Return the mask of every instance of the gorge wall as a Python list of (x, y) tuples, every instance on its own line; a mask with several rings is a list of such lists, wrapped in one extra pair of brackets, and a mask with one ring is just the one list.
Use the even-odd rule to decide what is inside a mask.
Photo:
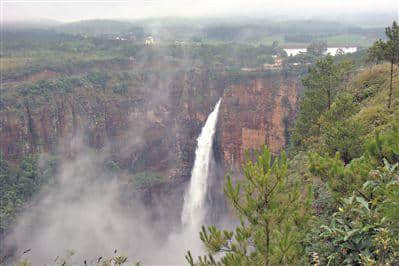
[(174, 71), (166, 77), (159, 76), (151, 80), (149, 87), (130, 91), (124, 95), (107, 95), (102, 88), (82, 86), (75, 87), (70, 94), (54, 93), (29, 97), (19, 101), (2, 104), (0, 111), (0, 148), (5, 158), (11, 162), (16, 162), (30, 153), (61, 153), (64, 158), (72, 160), (80, 152), (82, 145), (103, 152), (109, 160), (125, 171), (122, 176), (128, 183), (130, 173), (149, 172), (165, 177), (165, 181), (145, 188), (147, 200), (157, 200), (189, 179), (191, 168), (193, 163), (197, 137), (206, 118), (219, 97), (223, 97), (220, 110), (215, 149), (215, 159), (225, 168), (239, 167), (243, 160), (244, 149), (258, 148), (267, 143), (274, 153), (278, 153), (287, 142), (287, 129), (294, 119), (297, 106), (297, 100), (301, 86), (298, 78), (277, 73), (261, 77), (250, 78), (232, 83), (227, 77), (212, 78), (212, 73), (207, 69), (199, 71)]
[(283, 149), (287, 142), (288, 134), (288, 129), (292, 124), (294, 120), (297, 107), (297, 102), (301, 86), (299, 79), (295, 77), (282, 75), (274, 75), (266, 78), (257, 78), (241, 84), (233, 84), (224, 95), (220, 116), (219, 141), (221, 155), (224, 165), (235, 168), (240, 166), (244, 161), (244, 156), (245, 150), (258, 149), (263, 145), (267, 144), (273, 153), (277, 154)]

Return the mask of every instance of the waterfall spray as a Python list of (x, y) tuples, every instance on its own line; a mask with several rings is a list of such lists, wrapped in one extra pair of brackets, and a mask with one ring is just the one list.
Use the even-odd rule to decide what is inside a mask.
[(196, 148), (194, 165), (192, 170), (190, 182), (189, 186), (185, 193), (184, 199), (184, 203), (181, 218), (182, 223), (185, 228), (190, 227), (195, 229), (201, 225), (205, 216), (205, 203), (208, 183), (209, 169), (212, 158), (212, 147), (215, 130), (217, 122), (219, 107), (222, 99), (219, 99), (212, 112), (208, 117), (204, 126), (197, 140), (197, 148)]

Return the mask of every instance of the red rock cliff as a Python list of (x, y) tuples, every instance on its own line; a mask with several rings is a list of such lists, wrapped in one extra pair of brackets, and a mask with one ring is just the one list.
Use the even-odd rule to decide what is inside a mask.
[[(168, 88), (152, 84), (155, 88), (145, 90), (149, 94), (141, 97), (134, 93), (123, 96), (102, 94), (92, 88), (78, 87), (69, 95), (52, 94), (42, 101), (20, 101), (18, 110), (12, 102), (0, 111), (0, 149), (7, 160), (15, 161), (32, 152), (62, 152), (68, 159), (78, 152), (82, 143), (77, 140), (76, 136), (90, 147), (100, 150), (106, 149), (122, 169), (135, 169), (135, 171), (152, 171), (182, 182), (189, 177), (193, 161), (197, 138), (208, 115), (219, 97), (223, 94), (223, 100), (219, 114), (218, 135), (219, 156), (226, 166), (239, 166), (243, 161), (243, 153), (245, 149), (259, 148), (267, 143), (274, 153), (278, 153), (287, 142), (287, 127), (294, 119), (300, 83), (298, 78), (276, 74), (233, 84), (223, 79), (212, 81), (208, 80), (209, 73), (205, 71), (198, 73), (190, 72), (178, 73), (172, 81), (168, 81)], [(163, 91), (167, 91), (167, 95), (159, 96)]]
[(299, 79), (295, 77), (289, 77), (279, 74), (270, 77), (252, 80), (242, 84), (232, 85), (224, 95), (220, 113), (219, 121), (220, 125), (219, 132), (219, 137), (220, 147), (222, 154), (222, 159), (227, 166), (234, 167), (240, 166), (244, 159), (244, 151), (248, 149), (259, 149), (262, 145), (267, 144), (275, 155), (285, 146), (287, 140), (287, 132), (289, 125), (294, 121), (298, 96), (301, 85)]

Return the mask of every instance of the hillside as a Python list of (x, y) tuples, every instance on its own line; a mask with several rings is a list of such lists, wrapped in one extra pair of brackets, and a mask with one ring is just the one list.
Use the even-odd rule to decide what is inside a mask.
[(352, 79), (348, 86), (348, 91), (353, 94), (360, 103), (360, 109), (357, 113), (353, 115), (353, 119), (361, 121), (366, 127), (366, 138), (372, 138), (376, 131), (384, 132), (399, 122), (399, 76), (397, 73), (397, 66), (393, 81), (393, 100), (392, 107), (389, 111), (387, 108), (389, 90), (390, 64), (382, 64), (384, 65), (372, 66), (363, 70)]
[(73, 34), (78, 35), (76, 34), (91, 36), (112, 35), (116, 35), (129, 32), (133, 27), (134, 29), (134, 24), (126, 21), (110, 20), (87, 20), (83, 21), (68, 23), (54, 27), (54, 30), (66, 33)]
[[(399, 122), (398, 93), (398, 75), (395, 74), (393, 80), (393, 97), (392, 108), (387, 109), (389, 91), (390, 75), (390, 64), (383, 64), (381, 65), (363, 67), (354, 71), (346, 81), (339, 85), (341, 88), (338, 94), (348, 98), (352, 102), (343, 105), (342, 98), (338, 98), (331, 106), (331, 113), (345, 113), (345, 116), (339, 118), (358, 123), (362, 128), (359, 137), (363, 144), (374, 138), (376, 132), (385, 132)], [(320, 150), (324, 148), (323, 143), (322, 129), (310, 128), (308, 135), (300, 135), (301, 141), (306, 149), (311, 149)], [(332, 121), (328, 121), (328, 114), (321, 113), (317, 122), (317, 127), (325, 127), (327, 128), (331, 126)], [(339, 108), (348, 108), (348, 110), (342, 110)]]
[[(360, 68), (353, 68), (344, 62), (327, 56), (314, 63), (302, 80), (303, 92), (299, 101), (299, 108), (294, 126), (291, 130), (292, 135), (288, 158), (283, 151), (278, 157), (272, 157), (273, 145), (249, 154), (240, 174), (226, 175), (225, 193), (241, 224), (232, 230), (213, 226), (202, 228), (200, 234), (202, 242), (207, 248), (205, 255), (196, 259), (189, 251), (185, 257), (190, 265), (215, 265), (214, 261), (227, 265), (367, 265), (396, 264), (399, 260), (398, 248), (399, 192), (399, 88), (397, 66), (393, 68), (392, 101), (389, 107), (389, 100), (391, 64), (367, 65)], [(252, 252), (246, 252), (246, 248), (253, 248)], [(252, 140), (257, 142), (256, 133)], [(256, 243), (249, 243), (254, 238)]]

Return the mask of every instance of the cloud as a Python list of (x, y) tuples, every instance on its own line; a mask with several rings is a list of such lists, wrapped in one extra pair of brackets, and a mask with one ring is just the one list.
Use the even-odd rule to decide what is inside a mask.
[(63, 21), (72, 21), (84, 19), (103, 18), (130, 18), (128, 19), (137, 18), (167, 16), (199, 17), (202, 16), (229, 16), (233, 15), (242, 16), (290, 16), (303, 17), (327, 15), (336, 15), (344, 13), (373, 12), (398, 12), (398, 4), (396, 0), (383, 0), (379, 1), (373, 0), (304, 0), (300, 1), (286, 0), (275, 1), (267, 0), (204, 0), (200, 1), (190, 0), (132, 0), (128, 1), (118, 0), (111, 1), (107, 0), (94, 1), (90, 0), (80, 0), (43, 2), (31, 0), (21, 2), (11, 1), (4, 2), (4, 19), (11, 20), (41, 18), (53, 19)]

